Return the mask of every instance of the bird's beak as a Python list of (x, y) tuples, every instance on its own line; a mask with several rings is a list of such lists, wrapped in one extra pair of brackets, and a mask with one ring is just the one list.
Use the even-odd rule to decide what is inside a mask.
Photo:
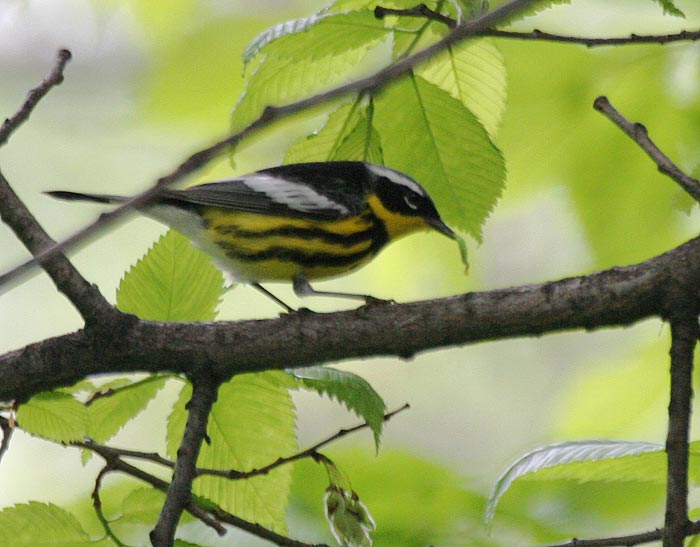
[(432, 218), (427, 221), (431, 227), (443, 234), (452, 239), (456, 239), (456, 235), (453, 230), (448, 227), (441, 219), (437, 218)]

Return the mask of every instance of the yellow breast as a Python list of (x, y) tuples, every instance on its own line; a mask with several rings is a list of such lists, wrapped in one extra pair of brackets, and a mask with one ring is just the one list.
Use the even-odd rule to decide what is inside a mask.
[(342, 275), (370, 261), (387, 241), (387, 235), (382, 223), (368, 209), (360, 215), (337, 221), (320, 221), (232, 211), (218, 208), (206, 208), (201, 212), (205, 222), (206, 238), (221, 250), (219, 263), (240, 281), (260, 282), (271, 281), (290, 281), (295, 275), (300, 273), (310, 280)]

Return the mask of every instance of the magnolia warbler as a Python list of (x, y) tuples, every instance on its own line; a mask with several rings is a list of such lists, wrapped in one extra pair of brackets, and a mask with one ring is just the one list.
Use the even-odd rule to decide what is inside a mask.
[[(203, 184), (180, 190), (165, 190), (141, 209), (142, 213), (175, 229), (190, 239), (194, 245), (210, 255), (217, 266), (230, 276), (231, 281), (251, 284), (290, 311), (289, 306), (261, 286), (260, 282), (281, 281), (292, 282), (295, 293), (300, 296), (315, 294), (372, 299), (368, 296), (315, 291), (307, 281), (343, 275), (369, 262), (386, 244), (412, 232), (434, 229), (454, 240), (455, 234), (441, 219), (431, 198), (420, 184), (400, 171), (356, 160), (281, 165), (231, 179)], [(103, 203), (119, 203), (128, 199), (120, 196), (53, 191), (47, 195), (66, 200), (82, 200)]]

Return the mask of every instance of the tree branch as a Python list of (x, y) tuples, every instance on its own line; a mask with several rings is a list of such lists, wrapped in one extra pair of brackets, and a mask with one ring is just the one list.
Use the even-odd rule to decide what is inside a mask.
[(606, 97), (600, 96), (594, 101), (594, 108), (604, 114), (644, 150), (647, 154), (656, 164), (659, 171), (668, 176), (678, 183), (684, 191), (700, 202), (700, 182), (684, 173), (681, 169), (664, 154), (649, 137), (647, 130), (642, 124), (630, 122), (618, 111), (614, 108)]
[[(44, 263), (44, 268), (60, 292), (67, 296), (83, 317), (87, 324), (99, 324), (105, 316), (115, 312), (96, 287), (83, 278), (74, 266), (63, 255), (55, 254)], [(41, 254), (45, 250), (53, 248), (57, 245), (37, 222), (33, 216), (11, 187), (0, 171), (0, 217), (13, 231), (17, 237), (33, 255)], [(18, 111), (10, 118), (5, 120), (0, 130), (0, 146), (6, 143), (11, 135), (21, 124), (27, 120), (41, 99), (54, 87), (63, 81), (63, 71), (71, 55), (68, 50), (60, 50), (54, 65), (49, 74), (38, 86), (30, 91)]]
[[(647, 532), (622, 536), (588, 539), (577, 539), (555, 544), (551, 544), (545, 547), (631, 547), (643, 544), (660, 541), (666, 531), (662, 528)], [(118, 451), (109, 447), (88, 442), (84, 443), (76, 442), (74, 446), (93, 450), (109, 462), (111, 468), (143, 481), (162, 491), (166, 491), (168, 483), (122, 461), (119, 456)], [(213, 511), (214, 516), (222, 522), (235, 526), (274, 543), (286, 547), (327, 547), (323, 545), (313, 546), (278, 535), (257, 525), (239, 519), (222, 511)], [(700, 533), (700, 521), (689, 522), (685, 530), (686, 537)], [(197, 506), (193, 504), (185, 509), (194, 516), (201, 519), (203, 511)], [(226, 532), (223, 528), (220, 535)]]
[(644, 44), (666, 44), (681, 41), (700, 41), (700, 30), (696, 31), (683, 30), (675, 34), (645, 35), (631, 34), (627, 36), (604, 38), (583, 37), (554, 34), (535, 29), (530, 32), (520, 32), (495, 29), (488, 29), (478, 34), (482, 36), (486, 36), (524, 40), (549, 41), (554, 42), (583, 45), (589, 47)]
[(311, 544), (292, 539), (265, 528), (258, 524), (246, 521), (219, 508), (212, 509), (212, 514), (221, 522), (234, 526), (251, 534), (271, 542), (281, 547), (330, 547), (326, 544)]
[[(243, 472), (235, 470), (198, 469), (196, 474), (219, 476), (233, 480), (238, 480), (247, 479), (255, 476), (267, 474), (274, 469), (283, 465), (305, 458), (314, 458), (320, 448), (329, 444), (359, 430), (369, 427), (369, 423), (365, 422), (350, 428), (343, 429), (310, 447), (291, 456), (285, 457), (281, 457), (269, 464), (259, 468)], [(393, 411), (384, 414), (383, 420), (386, 422), (392, 418), (397, 414), (411, 407), (407, 403), (401, 407)]]
[(6, 144), (13, 132), (27, 120), (40, 100), (54, 87), (62, 83), (64, 78), (64, 71), (67, 64), (71, 58), (71, 52), (66, 49), (60, 49), (57, 55), (57, 58), (47, 77), (35, 88), (30, 90), (21, 108), (11, 117), (5, 120), (0, 128), (0, 147)]
[[(700, 30), (695, 31), (683, 30), (677, 33), (656, 35), (647, 35), (631, 34), (627, 36), (603, 38), (584, 37), (556, 34), (534, 29), (529, 32), (509, 31), (491, 28), (478, 32), (476, 36), (485, 36), (511, 39), (545, 41), (583, 45), (589, 47), (609, 46), (639, 44), (666, 44), (681, 41), (695, 41), (700, 40)], [(380, 6), (375, 7), (375, 17), (381, 19), (388, 15), (415, 17), (420, 17), (444, 24), (450, 28), (456, 28), (458, 21), (433, 10), (422, 3), (411, 8), (403, 9), (397, 9)]]
[[(63, 254), (53, 254), (43, 264), (43, 268), (52, 280), (59, 291), (65, 295), (78, 311), (85, 321), (86, 325), (98, 325), (104, 322), (106, 316), (118, 313), (101, 294), (96, 286), (89, 283)], [(13, 190), (0, 171), (0, 217), (13, 231), (17, 237), (32, 254), (41, 254), (44, 250), (52, 248), (57, 244), (36, 221), (31, 213)]]
[[(630, 547), (647, 543), (656, 542), (661, 540), (664, 533), (664, 529), (657, 529), (652, 531), (643, 533), (612, 537), (592, 539), (573, 539), (569, 541), (556, 544), (551, 544), (545, 547)], [(687, 536), (694, 535), (700, 533), (700, 522), (691, 522), (687, 528), (686, 533)]]
[[(365, 422), (355, 426), (340, 430), (334, 434), (310, 447), (291, 456), (281, 457), (269, 464), (253, 470), (243, 472), (238, 470), (225, 470), (201, 468), (196, 468), (196, 476), (209, 475), (218, 476), (232, 480), (246, 479), (254, 476), (267, 474), (274, 468), (308, 457), (312, 457), (322, 447), (347, 435), (368, 427), (369, 423)], [(170, 468), (175, 468), (175, 462), (161, 456), (157, 453), (129, 450), (99, 444), (92, 440), (88, 439), (82, 442), (75, 442), (70, 445), (95, 451), (107, 451), (116, 457), (123, 458), (132, 458), (147, 461)], [(399, 413), (410, 408), (409, 403), (382, 416), (385, 423)], [(0, 420), (0, 426), (4, 425)]]
[(671, 358), (671, 390), (669, 408), (669, 425), (666, 443), (667, 461), (667, 475), (665, 525), (663, 540), (663, 547), (682, 547), (690, 523), (688, 515), (688, 442), (693, 391), (692, 385), (693, 356), (699, 333), (697, 315), (671, 320), (671, 330), (672, 342), (670, 354)]
[(168, 488), (165, 501), (155, 527), (150, 534), (150, 539), (154, 547), (173, 547), (174, 538), (181, 515), (191, 501), (191, 487), (196, 474), (196, 464), (202, 443), (206, 437), (207, 426), (210, 412), (217, 397), (219, 383), (205, 373), (192, 378), (193, 391), (188, 407), (188, 417), (183, 436), (178, 452), (173, 474), (173, 479)]
[(104, 228), (122, 216), (129, 210), (143, 205), (154, 198), (163, 188), (171, 185), (197, 170), (247, 137), (279, 120), (306, 109), (320, 105), (350, 94), (375, 91), (410, 71), (413, 67), (430, 59), (452, 45), (471, 37), (526, 8), (537, 0), (510, 0), (487, 14), (458, 26), (446, 37), (418, 52), (378, 71), (372, 75), (295, 102), (280, 106), (268, 106), (259, 117), (242, 130), (220, 140), (211, 146), (191, 155), (172, 172), (160, 178), (153, 187), (125, 202), (111, 211), (103, 214), (95, 221), (61, 242), (34, 255), (32, 259), (16, 267), (0, 276), (0, 288), (56, 254), (66, 250), (87, 237)]
[[(329, 547), (324, 544), (310, 544), (292, 539), (235, 516), (219, 508), (214, 508), (207, 506), (206, 511), (197, 504), (195, 500), (190, 499), (184, 509), (205, 524), (215, 529), (220, 536), (225, 535), (226, 529), (221, 526), (221, 522), (234, 526), (253, 535), (274, 543), (282, 547)], [(118, 471), (144, 482), (163, 492), (168, 490), (169, 484), (163, 480), (123, 461), (117, 453), (111, 448), (96, 444), (75, 442), (72, 446), (87, 448), (99, 454), (107, 463), (111, 470)]]
[(100, 470), (95, 480), (95, 486), (92, 492), (91, 496), (93, 500), (93, 507), (98, 519), (102, 525), (106, 535), (108, 537), (119, 547), (126, 547), (114, 533), (111, 528), (110, 524), (104, 514), (100, 497), (100, 492), (102, 481), (106, 474), (113, 470), (107, 465)]
[(83, 441), (70, 443), (71, 446), (91, 450), (101, 455), (108, 454), (112, 457), (119, 458), (131, 458), (151, 462), (171, 469), (175, 467), (175, 462), (166, 458), (155, 452), (145, 452), (119, 448), (100, 444), (91, 439), (86, 439)]
[(545, 333), (626, 325), (652, 317), (668, 318), (677, 312), (696, 316), (700, 310), (700, 239), (694, 239), (675, 249), (642, 263), (548, 283), (473, 293), (436, 300), (387, 306), (383, 305), (367, 306), (355, 310), (323, 314), (290, 314), (277, 319), (206, 323), (165, 323), (142, 321), (130, 316), (117, 316), (98, 333), (77, 332), (41, 341), (0, 356), (0, 400), (25, 400), (35, 393), (71, 384), (91, 374), (140, 371), (185, 373), (191, 378), (202, 372), (222, 382), (238, 373), (305, 366), (342, 360), (381, 356), (409, 357), (427, 350), (521, 336), (538, 336)]
[(415, 17), (419, 17), (435, 21), (444, 24), (450, 28), (455, 28), (458, 21), (431, 9), (423, 3), (421, 3), (412, 8), (404, 9), (397, 9), (380, 6), (375, 7), (374, 14), (377, 19), (382, 19), (388, 15), (393, 15)]
[[(74, 442), (70, 445), (77, 447), (90, 449), (102, 457), (107, 463), (110, 470), (122, 472), (127, 475), (142, 481), (165, 493), (168, 489), (169, 483), (134, 466), (122, 460), (119, 455), (111, 448), (93, 443), (87, 443)], [(187, 512), (213, 529), (222, 537), (226, 532), (225, 528), (207, 514), (203, 509), (191, 502), (186, 507)]]

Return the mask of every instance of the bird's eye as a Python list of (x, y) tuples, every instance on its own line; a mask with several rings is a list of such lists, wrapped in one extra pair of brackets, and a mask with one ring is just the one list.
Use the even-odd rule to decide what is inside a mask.
[(409, 208), (413, 210), (417, 210), (419, 205), (419, 197), (414, 194), (408, 194), (404, 195), (404, 200), (406, 204)]

